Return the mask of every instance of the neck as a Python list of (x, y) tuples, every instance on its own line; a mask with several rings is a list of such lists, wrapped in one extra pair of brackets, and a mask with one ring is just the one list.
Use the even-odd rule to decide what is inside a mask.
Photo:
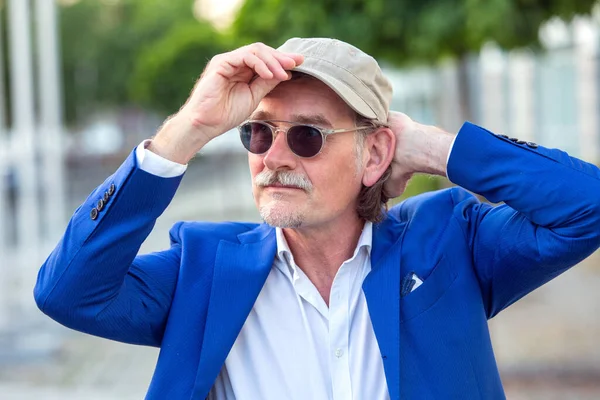
[(323, 226), (283, 230), (286, 240), (297, 264), (316, 287), (327, 304), (329, 304), (329, 295), (334, 278), (343, 262), (352, 257), (363, 229), (365, 221), (356, 216), (352, 218), (346, 218), (334, 223)]

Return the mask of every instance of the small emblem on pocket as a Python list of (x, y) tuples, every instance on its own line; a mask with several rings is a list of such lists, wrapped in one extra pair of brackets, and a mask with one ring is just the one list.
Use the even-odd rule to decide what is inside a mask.
[(401, 297), (403, 297), (415, 290), (421, 285), (423, 284), (423, 281), (417, 276), (415, 272), (411, 272), (402, 279), (401, 284)]

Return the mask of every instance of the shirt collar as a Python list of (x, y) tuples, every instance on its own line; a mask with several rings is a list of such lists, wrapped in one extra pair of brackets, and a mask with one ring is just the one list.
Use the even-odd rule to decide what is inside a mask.
[[(278, 227), (276, 229), (277, 258), (281, 263), (276, 263), (277, 267), (285, 274), (290, 274), (293, 278), (296, 267), (292, 254), (282, 229)], [(366, 221), (351, 259), (355, 259), (363, 247), (370, 258), (372, 246), (372, 231), (373, 225), (371, 221)], [(288, 268), (283, 268), (284, 264)]]

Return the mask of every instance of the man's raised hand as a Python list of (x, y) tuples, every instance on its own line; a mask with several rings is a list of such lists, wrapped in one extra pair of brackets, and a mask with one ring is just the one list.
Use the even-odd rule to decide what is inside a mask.
[(151, 143), (150, 150), (166, 158), (184, 165), (209, 141), (243, 122), (256, 108), (262, 99), (278, 84), (289, 79), (291, 75), (289, 71), (303, 62), (303, 56), (299, 54), (283, 53), (261, 43), (255, 43), (214, 57), (207, 66), (187, 101), (177, 114), (167, 121)]
[(446, 164), (454, 136), (434, 126), (420, 124), (414, 121), (406, 115), (400, 112), (390, 111), (388, 118), (388, 125), (396, 137), (396, 144), (391, 175), (384, 185), (384, 190), (389, 197), (396, 197), (402, 194), (410, 178), (416, 173), (425, 173), (446, 176)]

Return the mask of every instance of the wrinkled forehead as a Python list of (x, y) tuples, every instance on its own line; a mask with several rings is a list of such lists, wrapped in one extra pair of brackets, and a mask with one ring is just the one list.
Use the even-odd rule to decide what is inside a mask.
[[(323, 114), (318, 112), (314, 113), (304, 114), (295, 112), (289, 115), (284, 121), (297, 122), (295, 123), (317, 125), (321, 127), (328, 128), (333, 128), (334, 124), (327, 116)], [(249, 119), (254, 120), (271, 120), (276, 121), (281, 119), (275, 114), (266, 110), (257, 109), (250, 117)]]
[[(270, 92), (260, 103), (252, 115), (252, 119), (275, 119), (306, 123), (314, 123), (324, 126), (328, 125), (333, 126), (355, 120), (355, 113), (336, 93), (325, 84), (314, 78), (302, 76), (302, 77), (281, 83)], [(270, 118), (254, 118), (255, 116), (268, 117)], [(310, 115), (310, 120), (305, 118)]]

